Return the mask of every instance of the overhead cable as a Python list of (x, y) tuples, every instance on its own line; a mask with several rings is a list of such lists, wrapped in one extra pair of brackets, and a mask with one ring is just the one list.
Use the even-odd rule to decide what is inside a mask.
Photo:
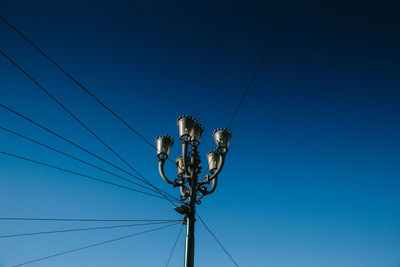
[[(129, 124), (129, 123), (116, 113), (102, 101), (89, 90), (81, 83), (62, 67), (42, 49), (12, 24), (7, 20), (4, 17), (0, 16), (0, 20), (1, 20), (19, 35), (29, 44), (53, 64), (71, 80), (79, 87), (97, 102), (108, 111), (123, 124), (134, 133), (142, 139), (142, 140), (153, 148), (158, 150), (156, 146), (146, 138), (136, 129)], [(167, 160), (175, 164), (171, 159)]]
[(82, 228), (68, 229), (59, 230), (47, 231), (36, 232), (24, 233), (16, 234), (4, 235), (0, 235), (0, 238), (10, 238), (26, 236), (38, 235), (53, 234), (57, 233), (76, 232), (86, 231), (97, 230), (111, 229), (118, 228), (126, 228), (131, 227), (144, 226), (158, 224), (162, 224), (171, 223), (168, 221), (164, 222), (155, 222), (138, 224), (120, 225), (105, 226), (99, 227)]
[(124, 120), (110, 108), (90, 91), (62, 67), (52, 58), (30, 39), (7, 20), (4, 17), (0, 16), (0, 19), (12, 29), (26, 41), (35, 49), (54, 65), (61, 71), (70, 79), (90, 96), (97, 102), (107, 110), (115, 117), (133, 132), (149, 145), (154, 148), (157, 149), (151, 142), (142, 135), (139, 131), (134, 128)]
[(73, 159), (84, 164), (92, 167), (112, 175), (118, 178), (136, 185), (151, 191), (158, 193), (157, 191), (151, 188), (145, 186), (141, 184), (135, 182), (119, 175), (104, 169), (100, 167), (81, 159), (50, 146), (33, 139), (25, 136), (12, 130), (5, 128), (0, 125), (0, 129), (29, 141), (37, 144), (51, 150), (68, 157)]
[(211, 230), (206, 224), (198, 213), (196, 212), (197, 215), (203, 225), (206, 229), (211, 235), (223, 250), (225, 253), (237, 267), (239, 267), (238, 263), (235, 261), (231, 255), (225, 248), (215, 235)]
[(291, 6), (294, 1), (290, 0), (282, 15), (280, 20), (271, 37), (266, 47), (262, 56), (259, 61), (255, 71), (251, 77), (249, 82), (233, 114), (231, 119), (228, 124), (227, 128), (231, 128), (230, 127), (238, 112), (250, 88), (252, 84), (255, 79), (258, 72), (263, 64), (264, 61), (266, 56), (270, 50), (272, 44), (277, 35), (278, 35), (280, 28), (287, 16), (287, 14)]
[(180, 229), (177, 237), (175, 241), (171, 251), (168, 259), (166, 265), (166, 267), (168, 267), (169, 264), (175, 249), (178, 242), (180, 236), (183, 229), (183, 225), (184, 227), (183, 223)]
[[(31, 159), (17, 155), (3, 151), (0, 151), (0, 155), (1, 154), (16, 158), (31, 162), (37, 164), (55, 169), (68, 173), (73, 174), (92, 180), (111, 185), (125, 189), (132, 191), (133, 191), (151, 196), (159, 198), (164, 199), (165, 197), (153, 194), (139, 190), (129, 187), (111, 182), (98, 178), (88, 175), (77, 172), (67, 169), (56, 166), (42, 162)], [(170, 201), (176, 201), (174, 200), (168, 199)]]
[[(55, 102), (63, 109), (73, 118), (102, 144), (123, 162), (131, 169), (141, 177), (140, 181), (146, 183), (158, 191), (160, 195), (165, 196), (165, 194), (160, 189), (156, 187), (150, 182), (129, 163), (103, 140), (95, 133), (82, 121), (73, 113), (62, 103), (46, 89), (39, 83), (29, 74), (20, 66), (4, 52), (5, 51), (0, 50), (0, 54), (2, 55), (28, 78), (34, 83), (43, 91)], [(171, 202), (171, 204), (175, 206), (175, 204)]]
[[(129, 172), (114, 164), (103, 158), (83, 147), (75, 143), (67, 138), (62, 136), (54, 131), (31, 119), (24, 115), (5, 105), (0, 103), (0, 107), (1, 107), (12, 113), (38, 127), (65, 141), (66, 142), (87, 153), (96, 158), (119, 170), (135, 178), (140, 179), (140, 178)], [(165, 192), (163, 192), (171, 197), (175, 198), (177, 198)]]
[(47, 218), (41, 217), (43, 218), (35, 217), (0, 217), (0, 221), (53, 221), (74, 222), (161, 222), (159, 221), (167, 222), (171, 222), (180, 221), (182, 220), (168, 219), (106, 219), (84, 218)]
[(175, 223), (169, 225), (156, 228), (136, 233), (116, 238), (105, 241), (92, 244), (77, 248), (58, 253), (32, 260), (22, 263), (14, 265), (12, 266), (14, 267), (21, 266), (36, 262), (55, 257), (59, 256), (78, 251), (98, 246), (128, 238), (146, 233), (154, 231), (173, 226), (178, 224), (179, 223)]

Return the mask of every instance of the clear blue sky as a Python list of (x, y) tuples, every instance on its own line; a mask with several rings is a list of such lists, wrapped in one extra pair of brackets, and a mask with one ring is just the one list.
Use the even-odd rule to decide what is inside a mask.
[[(198, 211), (241, 266), (306, 267), (400, 267), (400, 261), (400, 151), (400, 52), (400, 21), (395, 1), (296, 1), (231, 128), (233, 135), (227, 161), (215, 193), (204, 198)], [(214, 147), (211, 133), (216, 128), (226, 126), (286, 5), (285, 1), (10, 1), (0, 2), (0, 13), (28, 35), (72, 74), (150, 140), (161, 134), (170, 134), (178, 141), (176, 117), (189, 112), (206, 126), (200, 149), (203, 156)], [(0, 217), (63, 217), (173, 219), (181, 218), (168, 202), (115, 188), (0, 155)], [(4, 50), (63, 102), (154, 184), (173, 194), (179, 194), (162, 181), (158, 174), (155, 151), (117, 121), (28, 45), (4, 24), (0, 23), (0, 49)], [(0, 102), (25, 114), (116, 163), (123, 165), (36, 86), (7, 61), (0, 58)], [(32, 264), (45, 267), (88, 266), (164, 266), (179, 229), (175, 227)], [(7, 266), (135, 232), (140, 229), (114, 230), (0, 239), (0, 265)], [(0, 150), (22, 155), (110, 180), (106, 175), (0, 131)], [(0, 125), (14, 130), (107, 168), (107, 166), (5, 111), (0, 109)], [(234, 266), (201, 225), (196, 225), (196, 266)], [(0, 235), (96, 225), (89, 223), (0, 222)], [(184, 240), (182, 235), (170, 266), (182, 266)], [(171, 158), (178, 156), (180, 149), (176, 141)], [(175, 169), (171, 163), (166, 170), (173, 177)]]

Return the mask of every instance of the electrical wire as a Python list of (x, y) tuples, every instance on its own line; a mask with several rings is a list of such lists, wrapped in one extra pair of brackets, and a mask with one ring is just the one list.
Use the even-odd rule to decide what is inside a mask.
[(227, 128), (231, 128), (230, 127), (238, 112), (256, 76), (258, 72), (263, 64), (265, 58), (269, 51), (274, 40), (278, 34), (281, 27), (281, 26), (286, 18), (289, 10), (294, 0), (290, 0), (287, 6), (284, 11), (282, 16), (279, 22), (272, 35), (271, 39), (270, 39), (258, 64), (255, 71), (251, 77), (249, 82), (233, 114), (231, 119), (228, 124)]
[[(1, 107), (12, 113), (38, 127), (48, 132), (57, 137), (70, 144), (83, 151), (100, 160), (117, 169), (131, 176), (140, 180), (139, 177), (138, 177), (131, 173), (114, 164), (99, 156), (85, 148), (62, 136), (54, 131), (44, 126), (22, 114), (9, 107), (5, 106), (5, 105), (0, 103), (0, 107)], [(163, 191), (166, 194), (173, 198), (177, 198)]]
[(168, 267), (170, 261), (172, 257), (174, 251), (178, 242), (180, 236), (183, 229), (183, 223), (182, 225), (179, 232), (177, 237), (175, 241), (172, 249), (169, 256), (168, 260), (166, 264), (166, 267)]
[[(238, 112), (250, 88), (252, 84), (255, 79), (258, 72), (263, 64), (265, 58), (269, 51), (271, 47), (272, 43), (278, 34), (282, 24), (287, 16), (287, 14), (291, 6), (294, 1), (290, 0), (285, 10), (284, 11), (282, 16), (270, 39), (258, 64), (255, 71), (251, 77), (249, 82), (232, 116), (232, 117), (227, 126), (229, 129)], [(209, 169), (209, 167), (207, 167), (206, 171), (200, 176), (206, 175)]]
[[(24, 157), (10, 153), (2, 151), (0, 151), (0, 154), (6, 155), (12, 157), (20, 159), (34, 163), (48, 167), (55, 169), (72, 174), (74, 174), (82, 177), (100, 182), (118, 187), (132, 191), (138, 192), (144, 194), (155, 197), (163, 199), (166, 197), (164, 197), (139, 190), (129, 187), (111, 182), (104, 180), (91, 176), (77, 172), (63, 168), (49, 164), (38, 161)], [(170, 202), (174, 201), (176, 200), (172, 200), (168, 199)]]
[[(82, 121), (73, 113), (62, 103), (46, 89), (39, 83), (20, 66), (6, 54), (4, 51), (0, 50), (0, 54), (1, 54), (11, 63), (17, 68), (28, 78), (34, 83), (65, 111), (72, 117), (83, 127), (92, 135), (111, 152), (142, 178), (143, 179), (138, 179), (152, 187), (158, 191), (160, 195), (165, 196), (165, 195), (160, 189), (156, 187), (151, 183), (137, 170), (130, 164), (120, 155), (113, 149), (103, 140), (96, 134)], [(176, 206), (173, 202), (169, 202), (173, 205)], [(169, 198), (164, 198), (167, 199)]]
[(133, 227), (138, 226), (142, 226), (158, 224), (162, 224), (171, 223), (167, 221), (165, 222), (158, 222), (146, 223), (138, 224), (120, 225), (104, 226), (100, 227), (80, 228), (72, 229), (68, 229), (49, 231), (36, 232), (6, 235), (0, 235), (0, 238), (9, 238), (27, 236), (37, 235), (52, 234), (58, 233), (75, 232), (85, 231), (98, 230), (108, 229), (121, 228)]
[(0, 16), (0, 19), (12, 29), (26, 41), (41, 54), (48, 60), (52, 63), (70, 79), (78, 86), (83, 90), (97, 102), (107, 110), (115, 117), (133, 132), (149, 145), (154, 148), (157, 149), (151, 142), (142, 135), (139, 131), (135, 129), (129, 124), (124, 120), (103, 102), (84, 86), (78, 81), (62, 67), (37, 45), (7, 20), (4, 17)]
[(37, 144), (51, 150), (68, 157), (73, 159), (84, 164), (92, 167), (112, 175), (118, 178), (123, 180), (134, 184), (143, 188), (147, 189), (156, 193), (158, 193), (157, 191), (153, 189), (140, 184), (123, 177), (119, 175), (104, 169), (100, 167), (81, 159), (52, 147), (33, 139), (25, 136), (12, 130), (8, 129), (4, 127), (0, 126), (0, 129), (29, 141)]
[[(108, 111), (123, 124), (134, 133), (138, 136), (146, 143), (158, 151), (157, 147), (146, 138), (142, 134), (123, 119), (109, 107), (90, 91), (62, 67), (52, 58), (43, 50), (24, 34), (12, 24), (7, 20), (4, 17), (0, 16), (1, 20), (12, 29), (41, 54), (48, 60), (53, 64), (71, 80), (97, 102)], [(167, 160), (174, 164), (176, 163), (169, 158)]]
[(75, 222), (152, 222), (156, 221), (171, 222), (180, 221), (182, 220), (161, 219), (100, 219), (78, 218), (40, 218), (18, 217), (0, 217), (0, 221), (54, 221)]
[(239, 267), (239, 265), (237, 263), (230, 254), (225, 248), (208, 226), (206, 224), (198, 213), (196, 211), (196, 213), (198, 216), (203, 225), (206, 229), (212, 236), (219, 245), (223, 250), (225, 253), (237, 267)]
[(173, 226), (178, 224), (180, 223), (175, 223), (169, 225), (156, 228), (128, 235), (116, 238), (101, 242), (96, 243), (81, 247), (75, 249), (69, 250), (55, 254), (54, 254), (44, 257), (32, 260), (22, 263), (14, 265), (12, 266), (14, 267), (21, 266), (36, 262), (55, 257), (59, 256), (78, 251), (85, 249), (94, 247), (98, 246), (128, 238), (142, 234), (154, 231)]
[[(132, 131), (145, 141), (149, 145), (156, 149), (158, 149), (142, 135), (114, 112), (92, 93), (67, 72), (35, 44), (14, 26), (0, 15), (0, 19), (2, 20), (31, 45), (51, 62), (68, 77), (89, 95)], [(228, 124), (227, 129), (231, 126), (234, 119), (239, 111), (241, 106), (263, 63), (271, 47), (272, 43), (278, 34), (281, 27), (286, 17), (293, 0), (290, 0), (289, 3), (284, 12), (279, 23), (274, 31), (270, 40), (257, 66), (255, 71), (251, 77), (249, 82)], [(213, 237), (236, 266), (239, 266), (210, 229), (206, 224), (199, 214), (197, 215), (206, 229)], [(122, 161), (141, 176), (139, 173), (109, 147), (104, 143), (92, 132), (88, 128), (86, 129), (90, 132), (112, 152), (118, 156)], [(14, 266), (19, 266), (40, 260), (68, 253), (88, 247), (81, 248), (57, 254), (36, 260)], [(177, 240), (176, 240), (167, 263), (168, 265), (182, 230), (184, 226), (182, 226), (179, 232)], [(106, 241), (106, 243), (126, 238), (131, 236), (127, 236), (117, 239)], [(97, 245), (104, 244), (105, 242), (94, 244)], [(65, 107), (67, 112), (71, 114)], [(75, 116), (72, 116), (78, 120)], [(62, 107), (64, 106), (60, 103)], [(84, 124), (82, 125), (86, 128)]]

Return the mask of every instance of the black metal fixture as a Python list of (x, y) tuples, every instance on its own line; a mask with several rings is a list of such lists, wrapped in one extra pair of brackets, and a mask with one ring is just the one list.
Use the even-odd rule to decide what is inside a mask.
[(200, 164), (201, 162), (198, 148), (204, 128), (194, 117), (187, 115), (183, 115), (178, 118), (177, 123), (179, 130), (179, 137), (182, 144), (182, 154), (175, 161), (177, 168), (177, 178), (171, 180), (165, 175), (164, 168), (164, 164), (168, 157), (174, 141), (172, 137), (164, 135), (156, 138), (157, 148), (157, 154), (159, 161), (159, 172), (163, 180), (175, 187), (179, 187), (181, 195), (180, 200), (185, 204), (174, 209), (184, 215), (183, 223), (187, 225), (186, 243), (185, 250), (185, 267), (194, 267), (194, 234), (195, 212), (196, 204), (201, 204), (201, 199), (206, 195), (213, 193), (216, 189), (219, 174), (223, 167), (226, 153), (228, 152), (231, 136), (231, 130), (221, 128), (214, 131), (213, 135), (216, 145), (216, 151), (210, 151), (207, 155), (208, 168), (210, 173), (206, 175), (200, 180), (198, 177), (201, 173), (202, 168)]

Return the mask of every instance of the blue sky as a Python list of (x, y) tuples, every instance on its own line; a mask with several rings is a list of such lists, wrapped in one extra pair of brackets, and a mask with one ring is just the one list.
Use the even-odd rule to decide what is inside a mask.
[[(399, 69), (400, 23), (395, 1), (374, 2), (370, 1), (295, 1), (281, 30), (231, 128), (233, 134), (230, 151), (215, 194), (205, 197), (198, 211), (241, 266), (307, 267), (354, 266), (370, 267), (399, 266), (400, 212), (399, 180), (400, 140)], [(200, 151), (203, 156), (215, 147), (210, 133), (216, 128), (226, 126), (286, 5), (284, 1), (140, 1), (8, 1), (0, 3), (1, 14), (17, 26), (74, 76), (151, 141), (158, 135), (169, 134), (178, 140), (176, 118), (182, 114), (192, 114), (205, 125)], [(105, 185), (0, 155), (0, 217), (47, 217), (180, 219), (168, 202)], [(179, 194), (162, 181), (158, 174), (155, 151), (111, 116), (6, 26), (0, 23), (1, 48), (57, 97), (155, 185), (173, 194)], [(32, 118), (121, 166), (120, 162), (37, 87), (6, 60), (0, 59), (0, 102)], [(164, 266), (180, 227), (175, 227), (32, 264), (38, 266)], [(7, 266), (146, 229), (137, 228), (0, 239), (0, 263)], [(104, 174), (0, 131), (1, 150), (115, 181)], [(7, 112), (0, 110), (0, 126), (14, 130), (107, 168), (104, 164)], [(233, 266), (229, 259), (199, 222), (196, 226), (196, 266)], [(100, 225), (91, 223), (0, 222), (0, 234), (8, 234)], [(184, 240), (182, 234), (170, 266), (182, 266)], [(174, 160), (179, 154), (180, 148), (177, 141), (170, 157)], [(170, 177), (174, 175), (175, 168), (170, 163), (166, 169)]]

